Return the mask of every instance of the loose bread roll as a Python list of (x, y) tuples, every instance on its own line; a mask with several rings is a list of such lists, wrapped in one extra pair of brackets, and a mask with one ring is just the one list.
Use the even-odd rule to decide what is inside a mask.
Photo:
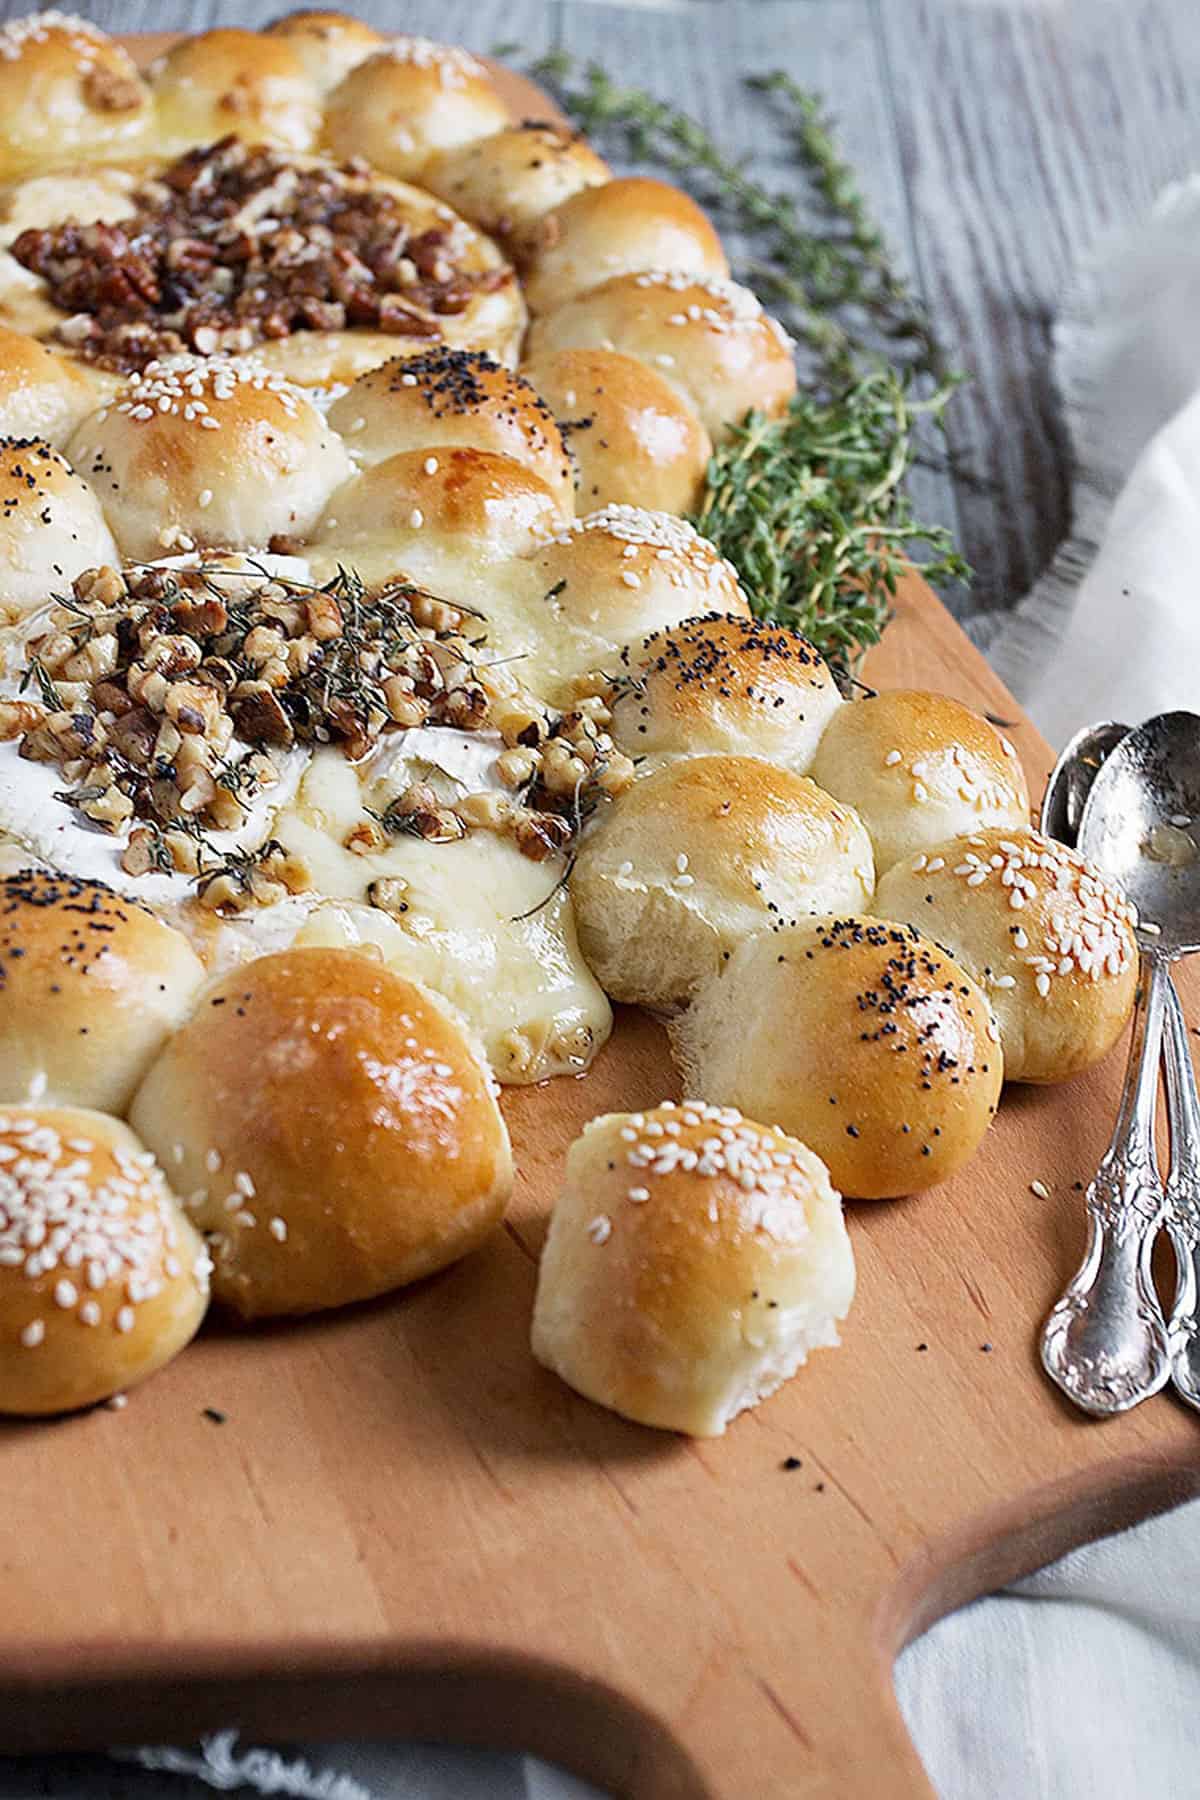
[(32, 336), (0, 326), (0, 438), (39, 438), (57, 448), (64, 444), (78, 422), (98, 405), (99, 395), (95, 384), (80, 367), (59, 356)]
[(544, 216), (582, 190), (611, 180), (611, 170), (580, 135), (548, 122), (526, 121), (435, 155), (422, 171), (422, 184), (495, 239), (519, 262), (526, 259), (542, 241)]
[(559, 499), (568, 518), (574, 512), (572, 467), (551, 409), (530, 384), (482, 351), (455, 350), (439, 344), (419, 355), (394, 359), (361, 376), (331, 407), (327, 416), (356, 462), (369, 467), (400, 451), (427, 451), (432, 446), (464, 446), (511, 458), (532, 470)]
[(793, 348), (781, 326), (766, 314), (751, 291), (689, 265), (683, 271), (645, 266), (588, 288), (536, 319), (530, 334), (530, 355), (537, 356), (548, 350), (581, 347), (613, 350), (635, 357), (653, 367), (699, 417), (716, 442), (752, 409), (774, 415), (783, 411), (797, 388)]
[(149, 93), (127, 51), (85, 20), (55, 12), (43, 12), (12, 20), (0, 29), (0, 179), (8, 179), (24, 169), (57, 165), (101, 155), (115, 157), (133, 146), (146, 129), (150, 114)]
[(298, 54), (284, 38), (238, 29), (216, 29), (180, 39), (149, 71), (154, 91), (158, 148), (169, 155), (231, 134), (247, 142), (272, 144), (299, 152), (315, 146), (321, 118), (317, 93)]
[(593, 1120), (569, 1150), (563, 1191), (555, 1208), (540, 1266), (532, 1334), (534, 1356), (583, 1395), (641, 1423), (704, 1437), (722, 1435), (731, 1419), (777, 1390), (820, 1347), (835, 1346), (856, 1287), (854, 1259), (837, 1194), (819, 1157), (780, 1131), (750, 1123), (734, 1110), (691, 1101), (634, 1114), (614, 1113)]
[(1138, 978), (1138, 953), (1133, 928), (1136, 915), (1119, 891), (1075, 852), (1035, 831), (994, 828), (956, 839), (896, 864), (881, 881), (874, 905), (880, 916), (910, 921), (945, 945), (988, 994), (1000, 1029), (1007, 1080), (1047, 1082), (1062, 1081), (1105, 1057), (1129, 1019)]
[(0, 1119), (0, 1413), (42, 1415), (69, 1411), (111, 1397), (156, 1372), (192, 1339), (207, 1309), (210, 1258), (152, 1160), (127, 1126), (100, 1113), (80, 1110), (6, 1108)]
[(264, 36), (284, 38), (299, 61), (318, 95), (325, 96), (355, 67), (384, 44), (384, 37), (364, 21), (340, 12), (313, 9), (295, 11), (275, 20), (264, 28)]
[(721, 972), (702, 984), (689, 1010), (671, 1026), (672, 1045), (687, 1086), (730, 1106), (753, 1104), (820, 1154), (835, 1184), (849, 1198), (888, 1198), (924, 1189), (950, 1176), (974, 1154), (996, 1110), (1004, 1074), (999, 1034), (987, 1000), (966, 972), (916, 929), (870, 918), (825, 917), (779, 926), (740, 946)]
[(315, 534), (316, 542), (331, 545), (388, 544), (394, 565), (428, 573), (445, 553), (458, 547), (490, 560), (527, 554), (545, 534), (563, 522), (561, 501), (534, 471), (511, 458), (481, 449), (434, 444), (425, 450), (401, 451), (355, 476), (332, 496)]
[(338, 157), (360, 156), (385, 173), (405, 179), (417, 179), (433, 155), (501, 132), (510, 122), (509, 108), (494, 86), (484, 64), (464, 50), (441, 45), (421, 36), (401, 35), (354, 68), (329, 95), (325, 113), (325, 140)]
[(27, 869), (0, 881), (0, 1092), (10, 1100), (90, 1107), (123, 1114), (148, 1064), (169, 1033), (182, 1024), (205, 977), (204, 967), (184, 936), (144, 908), (97, 882)]
[(263, 548), (275, 534), (304, 538), (316, 523), (331, 493), (353, 473), (349, 455), (310, 399), (251, 358), (215, 356), (207, 359), (178, 358), (152, 363), (118, 397), (84, 420), (70, 441), (71, 458), (101, 496), (124, 556), (147, 559), (200, 547)]
[(712, 449), (711, 440), (695, 414), (653, 370), (635, 359), (603, 350), (548, 351), (527, 362), (521, 371), (553, 412), (567, 437), (577, 473), (578, 504), (584, 511), (624, 503), (679, 515), (690, 510), (698, 503)]
[[(700, 208), (680, 189), (648, 177), (621, 177), (577, 193), (543, 217), (539, 245), (528, 260), (525, 285), (527, 303), (535, 314), (547, 313), (613, 277), (639, 270), (665, 268), (700, 276), (727, 277), (728, 264), (718, 236)], [(535, 337), (532, 348), (572, 348), (579, 342), (559, 340), (544, 345)]]
[(823, 735), (810, 770), (814, 780), (858, 810), (874, 843), (877, 870), (882, 872), (901, 859), (932, 848), (957, 835), (993, 825), (1021, 828), (1028, 824), (1029, 800), (1024, 773), (1011, 743), (983, 717), (947, 695), (895, 689), (838, 709)]
[(623, 669), (613, 688), (611, 735), (628, 755), (655, 760), (706, 753), (734, 753), (757, 756), (802, 774), (809, 768), (824, 728), (842, 702), (837, 685), (823, 658), (799, 632), (752, 618), (711, 613), (649, 636), (622, 657)]
[(613, 999), (667, 1009), (686, 1000), (744, 939), (798, 914), (862, 910), (874, 887), (870, 843), (858, 817), (804, 778), (751, 757), (702, 756), (669, 763), (633, 786), (602, 816), (579, 850), (570, 884), (581, 948), (602, 986)]
[(421, 1278), (474, 1249), (500, 1219), (513, 1175), (507, 1135), (485, 1066), (460, 1026), (427, 993), (357, 951), (312, 948), (267, 955), (230, 972), (205, 994), (195, 1015), (166, 1045), (135, 1096), (130, 1120), (159, 1155), (200, 1227), (212, 1236), (214, 1294), (245, 1317), (308, 1312), (361, 1300)]
[(0, 600), (8, 614), (35, 609), (87, 568), (120, 560), (115, 542), (95, 492), (64, 458), (39, 439), (14, 438), (0, 441)]

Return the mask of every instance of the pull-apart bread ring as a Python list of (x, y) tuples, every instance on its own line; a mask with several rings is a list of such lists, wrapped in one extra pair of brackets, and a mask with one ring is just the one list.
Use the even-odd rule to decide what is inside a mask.
[(1134, 910), (1115, 887), (1076, 852), (1032, 830), (993, 828), (959, 838), (896, 864), (881, 880), (874, 905), (881, 916), (908, 920), (945, 945), (987, 993), (999, 1024), (1007, 1079), (1049, 1083), (1067, 1079), (1105, 1057), (1128, 1021), (1139, 974)]
[(570, 883), (581, 947), (603, 987), (615, 999), (666, 1009), (685, 1001), (746, 938), (796, 914), (863, 909), (874, 886), (870, 843), (857, 815), (804, 778), (753, 757), (703, 756), (673, 761), (637, 783), (610, 806), (581, 844)]
[(0, 1413), (45, 1415), (73, 1410), (109, 1398), (154, 1373), (191, 1340), (205, 1315), (211, 1258), (142, 1144), (126, 1126), (98, 1111), (0, 1107)]
[(915, 928), (866, 916), (799, 919), (761, 933), (736, 949), (726, 965), (700, 987), (690, 1008), (670, 1026), (673, 1048), (687, 1087), (733, 1107), (750, 1102), (817, 1152), (843, 1195), (865, 1199), (894, 1197), (924, 1189), (948, 1177), (974, 1154), (997, 1108), (1004, 1075), (999, 1032), (986, 997), (964, 969)]
[(757, 756), (804, 775), (811, 765), (822, 732), (842, 702), (836, 681), (823, 658), (800, 632), (741, 615), (709, 614), (648, 635), (635, 649), (626, 652), (611, 695), (613, 739), (626, 754), (652, 763), (685, 755), (728, 753)]
[(817, 1155), (779, 1130), (751, 1123), (734, 1110), (687, 1100), (637, 1113), (613, 1113), (592, 1121), (572, 1146), (540, 1266), (532, 1339), (533, 1354), (580, 1393), (641, 1423), (704, 1437), (721, 1435), (736, 1414), (755, 1405), (792, 1377), (814, 1348), (835, 1346), (856, 1286), (854, 1259), (839, 1200)]
[(873, 839), (877, 870), (883, 872), (903, 858), (931, 849), (952, 837), (995, 825), (1021, 829), (1028, 825), (1029, 799), (1024, 773), (1012, 744), (996, 727), (970, 708), (946, 696), (922, 691), (891, 690), (848, 704), (833, 714), (809, 770), (814, 780), (857, 809)]
[(321, 118), (318, 97), (301, 58), (284, 38), (241, 29), (217, 29), (180, 39), (149, 70), (155, 101), (155, 122), (158, 151), (173, 153), (233, 135), (249, 144), (271, 144), (290, 151), (309, 151), (317, 141)]
[(151, 121), (150, 93), (126, 50), (84, 19), (55, 12), (46, 12), (12, 20), (0, 28), (0, 180), (9, 180), (26, 170), (124, 153), (136, 145)]
[[(534, 314), (547, 313), (611, 278), (640, 270), (666, 268), (700, 276), (728, 277), (728, 263), (718, 236), (700, 207), (682, 190), (648, 177), (623, 177), (579, 191), (543, 219), (540, 244), (527, 263), (525, 287), (529, 307)], [(547, 347), (575, 347), (560, 341)]]
[(493, 136), (510, 125), (510, 111), (483, 63), (464, 49), (442, 45), (420, 36), (401, 35), (357, 65), (327, 97), (324, 127), (326, 142), (337, 156), (362, 156), (376, 168), (403, 179), (419, 180), (433, 155)]
[(357, 951), (311, 948), (268, 955), (230, 973), (204, 994), (192, 1019), (166, 1045), (135, 1096), (130, 1119), (163, 1164), (213, 1248), (215, 1296), (246, 1317), (307, 1312), (363, 1300), (426, 1276), (475, 1248), (499, 1221), (509, 1196), (513, 1174), (508, 1139), (485, 1064), (455, 1019), (427, 993)]
[(548, 351), (575, 348), (604, 349), (635, 357), (652, 367), (691, 408), (717, 442), (752, 409), (774, 416), (785, 409), (797, 386), (793, 350), (786, 334), (749, 290), (691, 263), (678, 267), (662, 261), (603, 281), (542, 312), (531, 328), (529, 354), (536, 358)]
[(73, 579), (91, 566), (118, 561), (118, 549), (96, 493), (65, 458), (40, 439), (0, 439), (0, 612), (8, 617), (40, 607), (51, 593), (65, 589)]
[(584, 189), (601, 185), (612, 179), (611, 170), (580, 135), (550, 122), (526, 121), (438, 154), (421, 170), (421, 183), (503, 246), (521, 267), (554, 230), (553, 211)]

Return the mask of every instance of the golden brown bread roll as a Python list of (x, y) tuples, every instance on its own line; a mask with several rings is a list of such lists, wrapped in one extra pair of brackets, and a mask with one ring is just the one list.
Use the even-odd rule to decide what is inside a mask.
[(541, 355), (545, 350), (581, 347), (613, 350), (636, 357), (654, 368), (695, 412), (716, 442), (752, 409), (774, 415), (783, 411), (797, 388), (793, 350), (787, 335), (747, 289), (689, 264), (684, 270), (646, 265), (589, 287), (535, 319), (530, 336), (530, 355)]
[(115, 158), (136, 145), (151, 117), (148, 91), (126, 50), (84, 19), (50, 11), (11, 20), (0, 29), (0, 179), (7, 179), (23, 170), (102, 156)]
[(95, 881), (28, 869), (0, 880), (0, 1094), (13, 1101), (82, 1106), (123, 1114), (148, 1064), (169, 1033), (182, 1023), (205, 977), (204, 967), (184, 936), (141, 906)]
[(548, 122), (526, 121), (437, 154), (421, 171), (422, 184), (499, 242), (520, 263), (538, 246), (547, 214), (584, 188), (600, 185), (612, 178), (608, 167), (581, 135)]
[(1138, 952), (1133, 930), (1135, 914), (1118, 890), (1074, 851), (1034, 831), (997, 827), (962, 837), (895, 864), (880, 883), (874, 907), (881, 916), (909, 921), (945, 945), (987, 993), (999, 1024), (1007, 1079), (1040, 1082), (1062, 1081), (1102, 1059), (1112, 1047), (1131, 1013), (1138, 976)]
[(0, 326), (0, 438), (39, 438), (59, 449), (83, 416), (94, 410), (100, 401), (96, 385), (80, 367), (55, 353), (34, 337)]
[(997, 1107), (1003, 1078), (1003, 1055), (988, 1001), (964, 969), (916, 929), (865, 917), (825, 917), (776, 926), (738, 947), (724, 968), (701, 986), (689, 1010), (671, 1025), (672, 1045), (687, 1086), (725, 1104), (755, 1107), (811, 1146), (827, 1165), (832, 1181), (848, 1198), (888, 1198), (924, 1189), (954, 1173), (974, 1154)]
[(0, 1118), (0, 1413), (42, 1415), (69, 1411), (107, 1398), (152, 1375), (191, 1340), (203, 1319), (208, 1299), (210, 1257), (151, 1158), (126, 1126), (100, 1113), (79, 1109), (3, 1108)]
[(582, 512), (622, 503), (681, 515), (698, 505), (712, 448), (711, 440), (696, 415), (652, 369), (633, 358), (602, 350), (547, 351), (523, 364), (522, 372), (556, 417), (567, 439), (576, 470), (577, 506)]
[(511, 458), (532, 470), (560, 500), (568, 518), (574, 512), (572, 467), (552, 411), (531, 385), (482, 351), (457, 350), (439, 344), (417, 355), (396, 358), (362, 375), (331, 407), (327, 416), (356, 462), (369, 467), (401, 451), (427, 451), (433, 446), (464, 446)]
[[(113, 399), (83, 421), (69, 442), (71, 458), (102, 500), (124, 557), (148, 559), (199, 547), (262, 548), (277, 534), (302, 538), (310, 534), (332, 492), (352, 474), (352, 464), (340, 440), (307, 396), (250, 357), (175, 358), (151, 364)], [(92, 555), (92, 563), (111, 559)]]
[(802, 774), (808, 770), (824, 728), (843, 701), (830, 669), (807, 639), (789, 628), (737, 615), (709, 614), (649, 635), (625, 654), (613, 691), (611, 733), (626, 754), (654, 761), (693, 754), (728, 753), (757, 756)]
[[(722, 755), (687, 758), (668, 763), (635, 785), (601, 815), (580, 846), (570, 883), (581, 949), (602, 986), (612, 998), (665, 1009), (685, 1001), (746, 937), (799, 914), (862, 910), (874, 887), (870, 844), (857, 815), (802, 777), (752, 757)], [(734, 1104), (751, 1104), (744, 1093)]]
[[(539, 244), (527, 260), (525, 289), (528, 305), (535, 314), (547, 313), (615, 276), (647, 269), (664, 268), (701, 276), (727, 277), (729, 267), (718, 236), (699, 206), (680, 189), (649, 177), (624, 177), (581, 190), (543, 217)], [(560, 348), (576, 347), (571, 342), (557, 341), (544, 347)], [(532, 348), (544, 346), (535, 334)]]
[(228, 27), (183, 37), (153, 64), (149, 72), (154, 92), (156, 149), (169, 155), (231, 134), (249, 143), (267, 143), (298, 152), (315, 146), (321, 118), (317, 93), (298, 54), (284, 38)]
[(323, 97), (355, 67), (384, 44), (382, 35), (363, 20), (335, 11), (313, 9), (290, 12), (264, 27), (264, 36), (284, 38), (301, 64), (317, 93)]
[(615, 1113), (594, 1119), (572, 1146), (540, 1266), (532, 1335), (533, 1354), (583, 1395), (642, 1423), (704, 1437), (722, 1435), (731, 1419), (773, 1392), (796, 1372), (814, 1348), (834, 1346), (853, 1297), (856, 1271), (839, 1199), (818, 1156), (779, 1130), (754, 1124), (734, 1110), (687, 1100), (634, 1114)]
[(502, 1217), (513, 1175), (507, 1135), (484, 1062), (455, 1020), (424, 991), (358, 951), (310, 948), (267, 955), (230, 972), (204, 994), (196, 1012), (154, 1061), (133, 1102), (130, 1119), (166, 1169), (214, 1249), (214, 1295), (246, 1317), (307, 1312), (362, 1300), (423, 1277), (475, 1248)]
[(482, 63), (464, 49), (442, 45), (420, 36), (400, 35), (356, 66), (327, 97), (324, 132), (326, 143), (338, 157), (361, 156), (381, 171), (405, 179), (417, 179), (434, 153), (452, 149), (503, 130), (510, 122), (509, 110)]
[(957, 835), (993, 825), (1022, 827), (1028, 824), (1029, 802), (1025, 777), (1013, 746), (1003, 734), (975, 711), (945, 695), (913, 690), (894, 690), (854, 702), (835, 712), (818, 746), (810, 771), (814, 780), (858, 810), (873, 840), (877, 868), (881, 873), (903, 857), (917, 854)]
[(397, 452), (352, 478), (332, 496), (314, 535), (317, 542), (330, 546), (385, 545), (393, 554), (393, 565), (428, 571), (444, 553), (459, 550), (484, 558), (506, 558), (527, 554), (545, 534), (563, 523), (562, 501), (531, 468), (507, 456), (464, 446), (434, 444), (425, 449)]
[(70, 463), (42, 440), (15, 438), (0, 441), (0, 601), (8, 614), (36, 609), (87, 568), (119, 560), (117, 548), (97, 495)]

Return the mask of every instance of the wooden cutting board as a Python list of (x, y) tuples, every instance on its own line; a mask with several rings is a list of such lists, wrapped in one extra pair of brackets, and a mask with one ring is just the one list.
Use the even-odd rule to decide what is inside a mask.
[[(1078, 1260), (1084, 1235), (1078, 1182), (1095, 1169), (1114, 1115), (1123, 1057), (1059, 1090), (1011, 1089), (979, 1158), (956, 1180), (918, 1199), (849, 1208), (860, 1286), (840, 1352), (819, 1354), (791, 1385), (716, 1441), (697, 1443), (635, 1427), (579, 1399), (533, 1362), (527, 1344), (537, 1256), (567, 1143), (595, 1112), (650, 1104), (677, 1092), (662, 1032), (629, 1012), (588, 1076), (505, 1095), (521, 1182), (508, 1224), (481, 1253), (411, 1291), (347, 1313), (250, 1332), (219, 1325), (119, 1411), (0, 1428), (0, 1748), (11, 1751), (185, 1738), (225, 1723), (260, 1738), (411, 1737), (534, 1750), (636, 1800), (918, 1796), (931, 1792), (894, 1703), (889, 1669), (900, 1647), (945, 1612), (1067, 1550), (1200, 1491), (1200, 1420), (1165, 1394), (1118, 1421), (1093, 1422), (1070, 1410), (1039, 1371), (1039, 1322)], [(1051, 754), (932, 594), (915, 576), (866, 672), (875, 685), (941, 688), (1005, 720), (1038, 794)], [(546, 114), (545, 98), (513, 89), (517, 112)], [(1200, 1017), (1200, 985), (1183, 979), (1189, 1017)]]

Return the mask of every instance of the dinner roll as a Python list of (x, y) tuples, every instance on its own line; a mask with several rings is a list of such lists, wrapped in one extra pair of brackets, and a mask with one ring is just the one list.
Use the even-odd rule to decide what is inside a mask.
[[(666, 268), (702, 276), (728, 276), (728, 264), (718, 236), (700, 208), (684, 191), (650, 177), (622, 177), (578, 192), (543, 217), (539, 245), (528, 260), (525, 285), (526, 299), (533, 313), (545, 313), (615, 276), (643, 269)], [(546, 346), (554, 348), (576, 347), (561, 339)]]
[(275, 534), (304, 538), (316, 523), (332, 491), (353, 472), (349, 455), (310, 399), (251, 358), (216, 356), (207, 359), (177, 358), (152, 363), (112, 401), (84, 420), (70, 441), (71, 458), (99, 493), (126, 558), (148, 558), (199, 547), (263, 548)]
[(119, 560), (116, 545), (96, 494), (66, 460), (41, 439), (9, 438), (0, 441), (0, 602), (9, 613), (34, 609), (66, 586), (86, 568)]
[(128, 52), (94, 26), (81, 18), (50, 11), (15, 19), (0, 27), (0, 178), (6, 179), (27, 168), (61, 164), (98, 155), (116, 156), (132, 146), (147, 127), (150, 96)]
[(354, 68), (329, 94), (325, 114), (325, 140), (338, 157), (360, 156), (385, 173), (405, 179), (418, 178), (432, 155), (500, 132), (511, 122), (508, 106), (495, 87), (484, 64), (465, 50), (442, 45), (420, 36), (399, 35)]
[(206, 992), (193, 1018), (167, 1043), (135, 1096), (130, 1119), (168, 1170), (214, 1250), (214, 1294), (245, 1317), (308, 1312), (368, 1298), (434, 1272), (477, 1246), (502, 1216), (513, 1179), (508, 1139), (484, 1062), (457, 1022), (428, 993), (356, 950), (308, 948), (268, 955), (231, 971)]
[(422, 184), (503, 245), (519, 264), (535, 249), (542, 236), (544, 216), (582, 190), (611, 180), (611, 170), (581, 135), (559, 125), (538, 121), (526, 121), (435, 155), (422, 171)]
[(324, 96), (358, 64), (384, 44), (382, 35), (364, 21), (340, 12), (313, 9), (293, 11), (263, 28), (265, 36), (285, 39), (318, 94)]
[(0, 1115), (0, 1413), (42, 1415), (69, 1411), (111, 1397), (157, 1371), (192, 1339), (207, 1309), (210, 1258), (144, 1147), (125, 1125), (96, 1111), (8, 1108)]
[(824, 727), (843, 701), (826, 662), (802, 634), (785, 627), (738, 615), (709, 614), (648, 636), (622, 657), (623, 668), (613, 688), (611, 736), (628, 755), (656, 759), (703, 753), (731, 752), (761, 757), (803, 774), (808, 770)]
[(641, 1423), (702, 1437), (721, 1436), (730, 1420), (774, 1392), (803, 1365), (812, 1349), (838, 1345), (838, 1324), (850, 1310), (856, 1270), (838, 1196), (819, 1157), (778, 1130), (753, 1124), (735, 1110), (689, 1101), (634, 1114), (616, 1112), (593, 1120), (569, 1150), (562, 1193), (555, 1207), (540, 1265), (532, 1332), (533, 1354), (583, 1395)]
[(460, 444), (510, 458), (530, 468), (562, 502), (568, 517), (573, 511), (573, 473), (563, 440), (550, 408), (529, 383), (482, 351), (456, 350), (440, 344), (416, 356), (396, 358), (364, 374), (331, 406), (328, 416), (356, 462), (370, 467), (397, 452)]
[(268, 143), (297, 152), (315, 145), (321, 118), (317, 94), (299, 55), (284, 38), (239, 29), (221, 28), (181, 38), (149, 71), (154, 91), (159, 146), (167, 155), (232, 134), (250, 143)]
[(943, 694), (895, 689), (838, 708), (827, 727), (811, 765), (813, 780), (858, 810), (874, 843), (877, 870), (882, 872), (903, 857), (917, 854), (957, 835), (992, 825), (1023, 827), (1028, 823), (1029, 798), (1024, 774), (1011, 743), (981, 715)]
[(397, 567), (422, 562), (456, 546), (491, 559), (523, 555), (563, 519), (560, 500), (537, 474), (512, 458), (479, 449), (434, 444), (427, 449), (398, 452), (352, 478), (332, 496), (315, 534), (318, 542), (341, 545), (368, 544), (385, 540), (394, 547)]
[(654, 370), (634, 359), (604, 350), (547, 351), (527, 362), (521, 370), (559, 421), (575, 465), (578, 505), (583, 511), (626, 503), (670, 513), (686, 513), (698, 504), (713, 446), (701, 422)]
[(579, 294), (535, 321), (530, 338), (531, 355), (572, 346), (620, 351), (652, 365), (702, 421), (716, 442), (752, 409), (774, 415), (784, 411), (797, 386), (791, 341), (748, 289), (687, 264), (683, 272), (643, 266), (637, 272), (623, 274)]
[(637, 783), (609, 808), (580, 846), (570, 884), (581, 948), (597, 979), (612, 998), (665, 1009), (681, 1002), (748, 936), (799, 914), (862, 909), (874, 888), (870, 843), (858, 817), (804, 778), (749, 756), (703, 756), (671, 762)]
[(187, 1014), (205, 975), (204, 967), (184, 936), (134, 901), (123, 898), (103, 884), (53, 872), (27, 869), (0, 879), (0, 1099), (86, 1106), (122, 1114), (156, 1050)]
[(0, 437), (37, 437), (58, 448), (64, 443), (79, 420), (98, 405), (98, 390), (82, 368), (51, 351), (35, 337), (0, 326)]
[(916, 929), (862, 916), (795, 920), (740, 945), (724, 968), (701, 986), (689, 1010), (671, 1026), (672, 1045), (687, 1086), (727, 1105), (753, 1105), (811, 1146), (827, 1165), (832, 1181), (847, 1196), (882, 1199), (917, 1191), (947, 1178), (973, 1155), (996, 1109), (1003, 1079), (1003, 1057), (989, 1003), (969, 975)]
[(910, 921), (945, 945), (987, 993), (999, 1024), (1007, 1079), (1036, 1082), (1062, 1081), (1104, 1058), (1120, 1034), (1131, 1012), (1139, 972), (1133, 910), (1117, 889), (1076, 852), (1034, 831), (999, 827), (957, 839), (897, 863), (881, 881), (873, 906), (882, 917)]

